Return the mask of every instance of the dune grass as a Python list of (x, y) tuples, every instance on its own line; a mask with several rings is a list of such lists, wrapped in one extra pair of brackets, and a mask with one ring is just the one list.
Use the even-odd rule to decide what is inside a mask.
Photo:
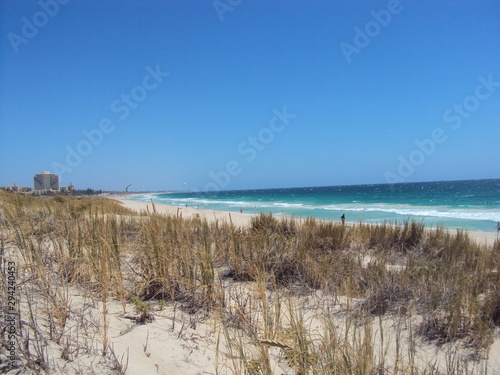
[[(218, 357), (220, 373), (263, 374), (277, 373), (278, 360), (294, 374), (432, 374), (445, 373), (468, 374), (470, 369), (455, 352), (443, 367), (433, 363), (419, 364), (414, 361), (416, 347), (423, 342), (437, 346), (460, 347), (473, 352), (477, 361), (484, 356), (500, 323), (500, 242), (488, 247), (472, 241), (465, 232), (451, 233), (442, 228), (427, 230), (419, 222), (345, 225), (314, 220), (277, 219), (268, 213), (254, 217), (248, 227), (240, 228), (226, 222), (209, 222), (200, 219), (131, 212), (115, 201), (102, 198), (75, 198), (55, 197), (46, 199), (0, 192), (0, 233), (2, 249), (2, 288), (6, 291), (5, 261), (15, 253), (23, 263), (19, 264), (20, 304), (25, 324), (18, 339), (20, 354), (19, 364), (35, 371), (47, 371), (50, 364), (43, 346), (50, 340), (62, 345), (76, 333), (66, 327), (71, 306), (70, 289), (84, 290), (100, 307), (99, 334), (100, 354), (109, 359), (114, 372), (125, 372), (109, 345), (108, 302), (119, 299), (125, 314), (129, 305), (134, 305), (138, 323), (153, 320), (148, 303), (157, 301), (178, 303), (186, 313), (203, 317), (216, 316), (228, 351), (232, 353), (229, 360)], [(301, 297), (318, 293), (328, 297), (322, 303), (318, 330), (311, 330), (301, 307)], [(394, 330), (396, 343), (390, 355), (383, 327), (388, 318), (398, 322)], [(227, 285), (255, 285), (253, 296), (244, 291), (230, 293)], [(342, 327), (333, 311), (341, 305)], [(2, 345), (7, 345), (4, 331)]]

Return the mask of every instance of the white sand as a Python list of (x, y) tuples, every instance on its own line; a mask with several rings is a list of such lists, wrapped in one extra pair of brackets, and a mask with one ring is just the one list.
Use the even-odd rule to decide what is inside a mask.
[[(169, 215), (179, 215), (185, 218), (198, 216), (202, 218), (205, 218), (209, 221), (213, 221), (217, 220), (222, 221), (232, 221), (233, 224), (237, 226), (245, 226), (249, 224), (251, 219), (254, 215), (249, 214), (233, 213), (218, 211), (198, 209), (191, 207), (178, 207), (170, 205), (157, 203), (155, 201), (154, 205), (156, 212)], [(150, 203), (125, 199), (131, 196), (114, 196), (111, 198), (119, 200), (124, 206), (138, 212), (144, 211), (151, 212), (153, 211), (153, 205)]]
[(499, 235), (495, 233), (483, 232), (470, 231), (471, 232), (468, 232), (469, 236), (474, 239), (478, 242), (480, 243), (484, 243), (489, 245), (494, 244), (494, 242), (498, 239), (500, 239)]

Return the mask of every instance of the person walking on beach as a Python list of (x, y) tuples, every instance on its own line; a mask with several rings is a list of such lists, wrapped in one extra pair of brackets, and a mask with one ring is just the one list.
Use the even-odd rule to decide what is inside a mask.
[(497, 227), (496, 225), (497, 233), (497, 237), (498, 239), (498, 235), (500, 231), (500, 222), (497, 222)]
[(345, 223), (345, 214), (343, 214), (340, 218), (342, 222), (343, 226)]

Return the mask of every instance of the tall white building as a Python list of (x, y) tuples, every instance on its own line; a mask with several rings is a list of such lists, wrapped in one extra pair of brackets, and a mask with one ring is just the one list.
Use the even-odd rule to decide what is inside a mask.
[(42, 171), (44, 172), (39, 173), (34, 176), (34, 190), (44, 190), (49, 189), (54, 190), (58, 190), (60, 189), (59, 182), (59, 176), (51, 173), (47, 171)]

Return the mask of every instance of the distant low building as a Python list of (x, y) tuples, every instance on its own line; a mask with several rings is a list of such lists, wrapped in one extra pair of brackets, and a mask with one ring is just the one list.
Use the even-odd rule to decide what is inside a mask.
[(34, 191), (45, 190), (56, 190), (56, 191), (60, 190), (59, 181), (59, 176), (51, 173), (47, 171), (42, 171), (44, 172), (39, 173), (34, 176)]
[(8, 191), (9, 192), (18, 192), (18, 190), (19, 188), (15, 185), (11, 186), (4, 186), (0, 187), (0, 190)]
[(72, 195), (74, 191), (74, 187), (71, 182), (70, 185), (66, 186), (61, 186), (60, 188), (60, 192), (66, 195)]

